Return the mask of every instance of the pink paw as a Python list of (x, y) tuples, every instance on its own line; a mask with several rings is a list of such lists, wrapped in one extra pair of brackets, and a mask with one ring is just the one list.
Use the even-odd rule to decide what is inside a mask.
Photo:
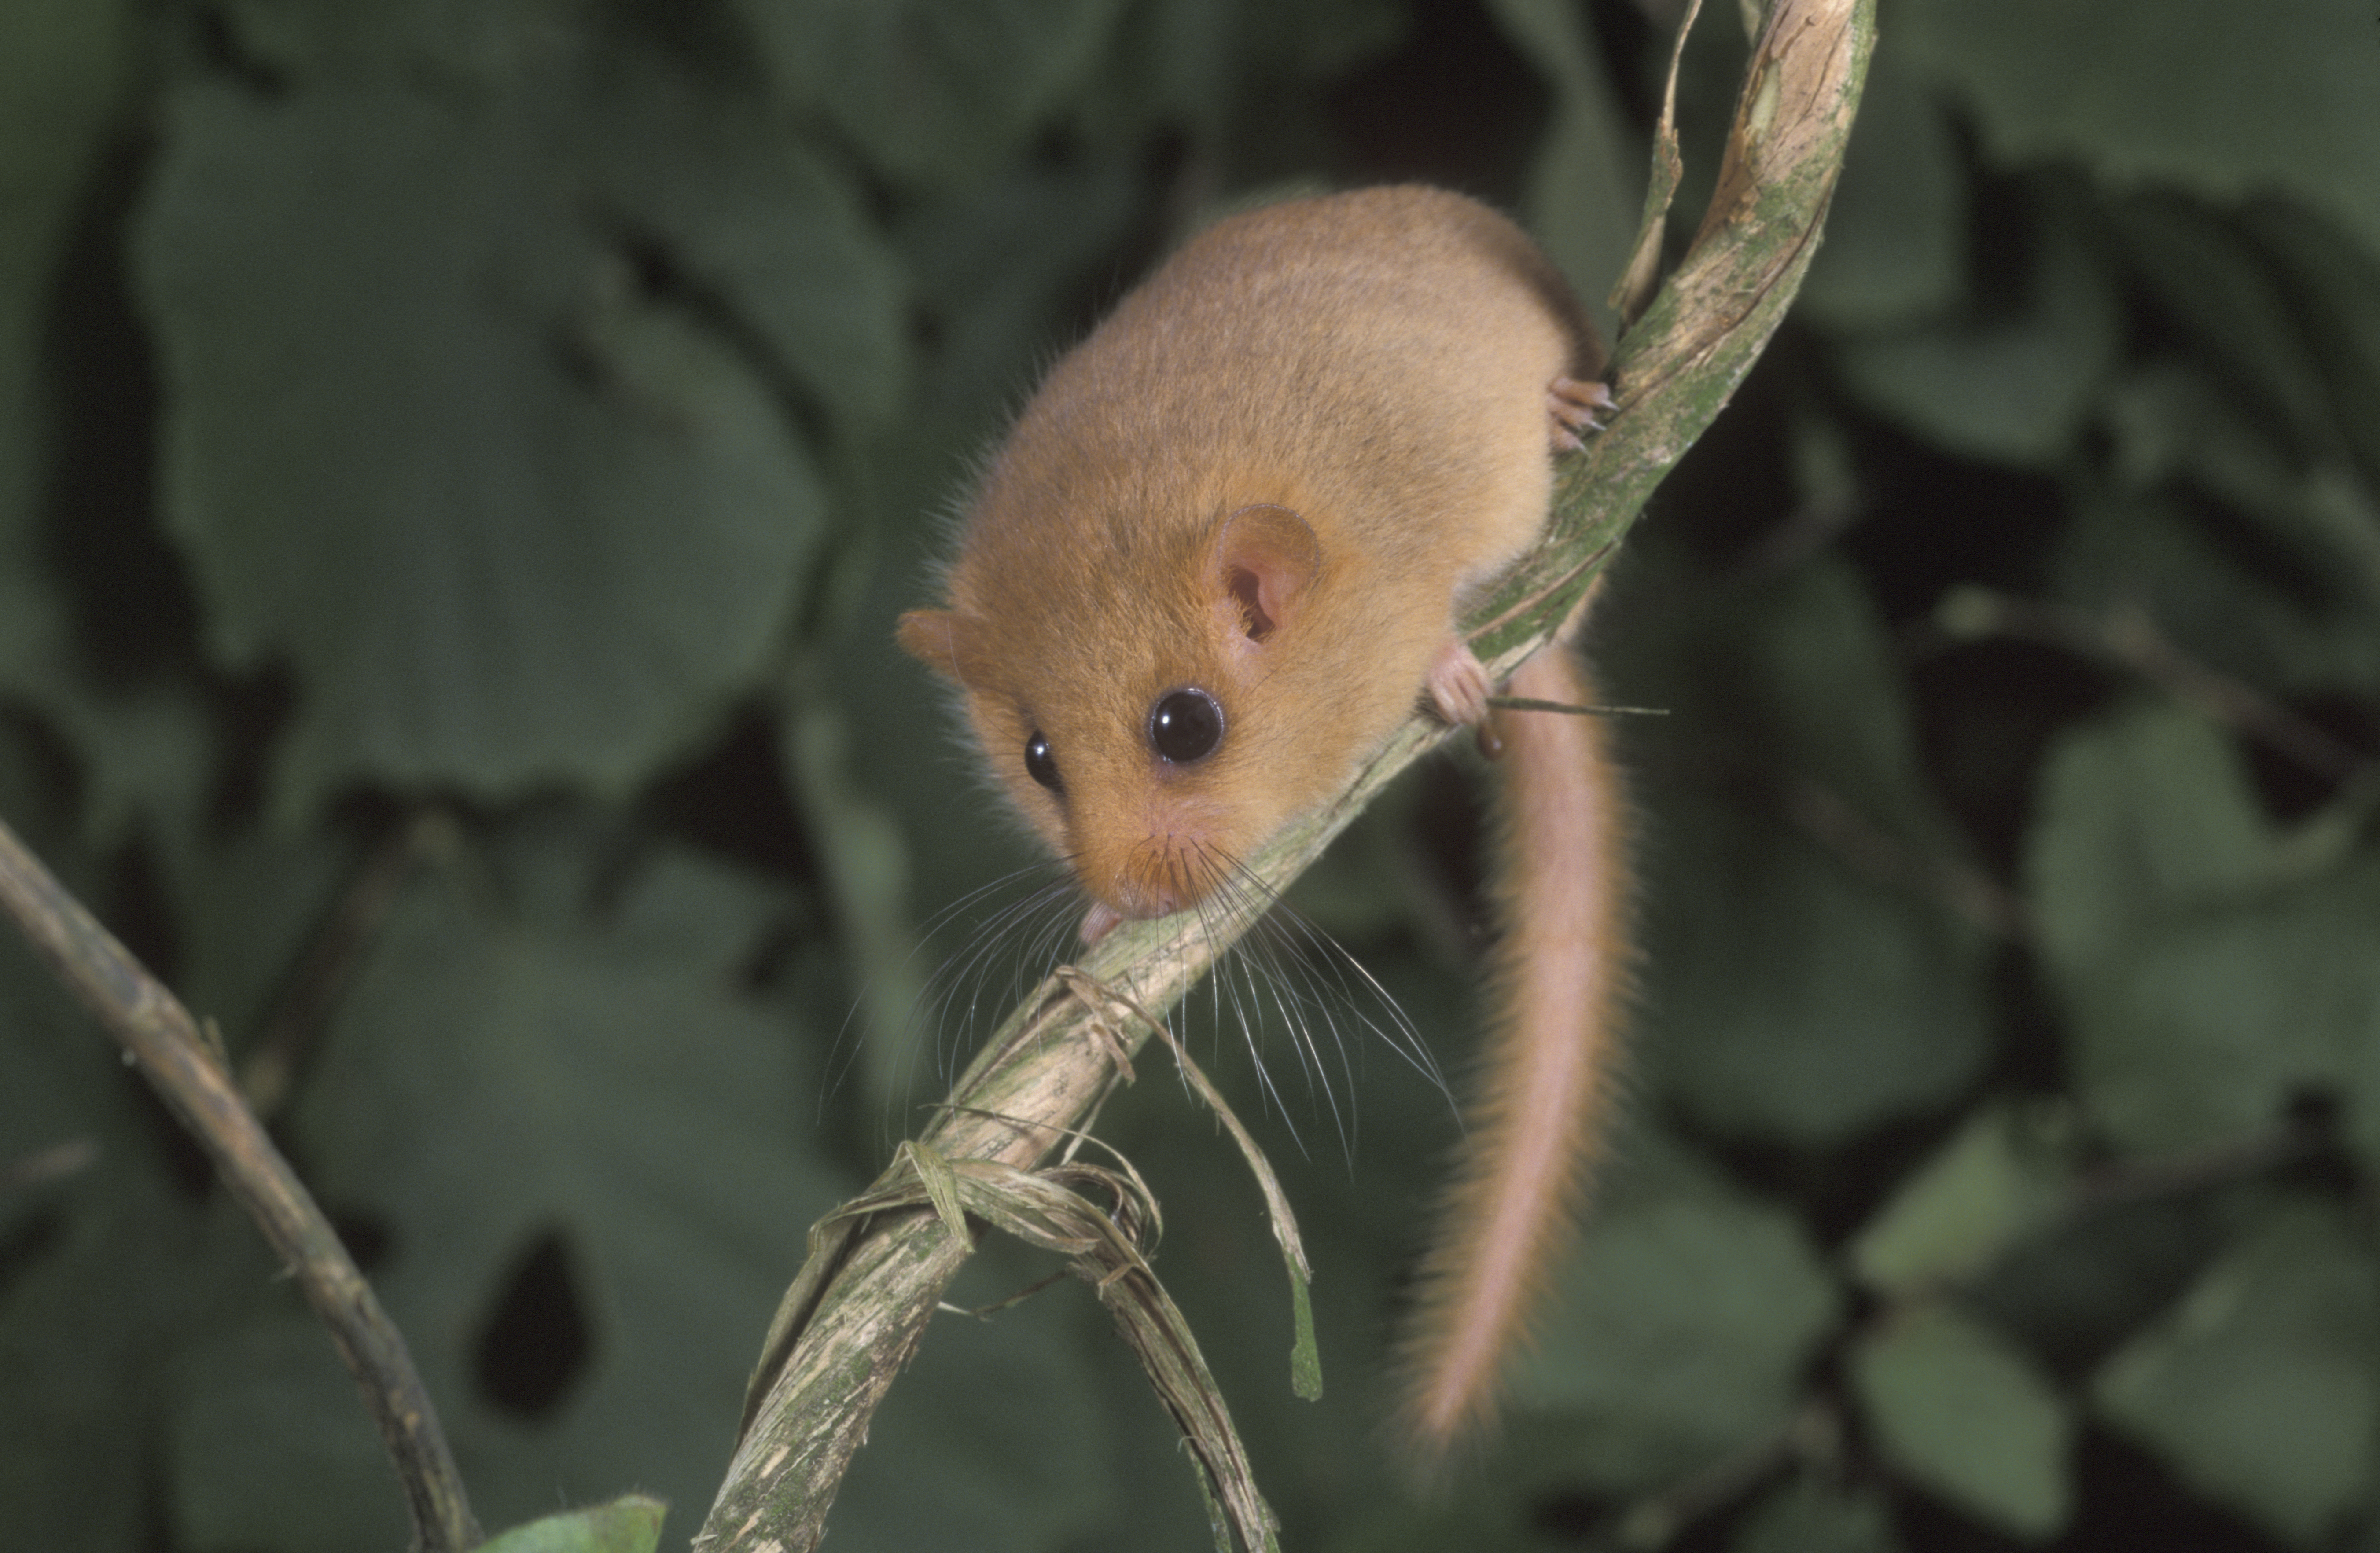
[(1618, 409), (1608, 385), (1600, 382), (1583, 382), (1566, 376), (1556, 378), (1548, 386), (1547, 397), (1550, 415), (1552, 443), (1557, 452), (1579, 451), (1585, 447), (1582, 432), (1604, 429), (1597, 414)]
[(1097, 944), (1125, 919), (1123, 915), (1102, 902), (1094, 902), (1080, 927), (1079, 933), (1081, 942), (1087, 949)]
[(1451, 725), (1477, 725), (1486, 719), (1492, 685), (1485, 667), (1460, 637), (1449, 636), (1431, 666), (1425, 685), (1429, 699), (1438, 715)]

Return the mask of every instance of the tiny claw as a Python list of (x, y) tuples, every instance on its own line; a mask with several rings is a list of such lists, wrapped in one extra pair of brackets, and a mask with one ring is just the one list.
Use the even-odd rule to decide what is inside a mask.
[(1605, 429), (1597, 412), (1614, 411), (1619, 407), (1607, 384), (1600, 382), (1585, 382), (1565, 376), (1557, 378), (1548, 385), (1547, 398), (1552, 423), (1552, 441), (1557, 451), (1577, 451), (1585, 447), (1581, 432)]

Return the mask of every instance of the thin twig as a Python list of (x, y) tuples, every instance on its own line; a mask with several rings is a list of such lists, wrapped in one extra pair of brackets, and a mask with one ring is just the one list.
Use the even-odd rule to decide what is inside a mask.
[(1793, 1462), (1828, 1461), (1840, 1450), (1841, 1422), (1831, 1404), (1819, 1396), (1807, 1397), (1783, 1425), (1663, 1489), (1630, 1503), (1615, 1519), (1612, 1540), (1623, 1549), (1647, 1550), (1664, 1547), (1699, 1522), (1742, 1499), (1779, 1469)]
[(1972, 925), (1998, 938), (2020, 941), (2029, 935), (2028, 916), (2022, 900), (1983, 869), (1956, 857), (1925, 852), (1892, 835), (1827, 785), (1805, 776), (1790, 781), (1784, 794), (1785, 813), (1795, 825), (1861, 875), (1884, 885), (1937, 902)]
[(75, 1137), (31, 1151), (0, 1169), (0, 1195), (26, 1191), (73, 1177), (87, 1170), (102, 1157), (99, 1145), (90, 1137)]
[(416, 863), (440, 845), (454, 845), (454, 820), (439, 810), (422, 811), (389, 832), (373, 849), (309, 945), (289, 985), (241, 1065), (240, 1090), (259, 1117), (272, 1117), (285, 1102), (317, 1037), (336, 1008), (361, 958), (397, 899)]
[(2218, 722), (2250, 735), (2325, 781), (2347, 782), (2369, 767), (2373, 759), (2252, 686), (2197, 661), (2167, 637), (2144, 609), (2127, 604), (2100, 618), (2068, 606), (1964, 587), (1947, 596), (1929, 625), (1941, 637), (1964, 642), (1993, 635), (2049, 647), (2136, 673)]
[(186, 1009), (70, 894), (6, 825), (0, 821), (0, 903), (64, 981), (90, 1008), (211, 1157), (220, 1175), (294, 1274), (360, 1389), (397, 1472), (413, 1523), (416, 1546), (425, 1553), (467, 1553), (482, 1540), (431, 1401), (402, 1339), (319, 1207), (277, 1150)]
[(1490, 696), (1487, 705), (1496, 710), (1597, 717), (1619, 716), (1639, 716), (1664, 717), (1670, 715), (1668, 709), (1613, 705), (1604, 706), (1583, 706), (1533, 698), (1503, 696)]
[(2214, 1146), (2107, 1165), (2075, 1181), (2066, 1203), (2041, 1230), (2066, 1228), (2105, 1213), (2154, 1201), (2193, 1195), (2270, 1173), (2312, 1157), (2325, 1147), (2325, 1140), (2318, 1129), (2286, 1122), (2271, 1130)]

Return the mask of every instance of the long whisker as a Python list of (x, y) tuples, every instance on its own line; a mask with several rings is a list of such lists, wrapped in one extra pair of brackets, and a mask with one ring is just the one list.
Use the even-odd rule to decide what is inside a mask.
[[(1051, 921), (1070, 919), (1077, 895), (1070, 874), (1054, 860), (1017, 869), (973, 891), (932, 918), (930, 931), (921, 934), (920, 950), (936, 936), (964, 927), (962, 944), (930, 976), (903, 1039), (899, 1069), (891, 1078), (880, 1128), (887, 1147), (897, 1131), (893, 1110), (915, 1086), (916, 1063), (929, 1051), (937, 1071), (953, 1072), (957, 1053), (971, 1047), (981, 1021), (986, 990), (997, 967), (1047, 941)], [(1002, 903), (984, 918), (961, 924), (959, 907), (984, 903), (999, 892), (1038, 874), (1042, 881), (1021, 896)]]
[[(1394, 1051), (1453, 1104), (1452, 1091), (1417, 1026), (1385, 986), (1330, 933), (1288, 904), (1276, 891), (1241, 865), (1242, 880), (1249, 891), (1267, 896), (1269, 908), (1263, 920), (1268, 930), (1277, 933), (1309, 973), (1318, 977), (1326, 967), (1349, 1012), (1374, 1036)], [(1382, 1011), (1390, 1024), (1386, 1028), (1361, 1010), (1367, 1001)], [(1363, 990), (1348, 981), (1351, 971)]]
[[(819, 1097), (819, 1114), (822, 1121), (828, 1101), (837, 1095), (857, 1063), (865, 1033), (856, 1027), (867, 995), (875, 984), (872, 977), (856, 988), (844, 1017), (828, 1051), (826, 1074)], [(1047, 863), (1032, 863), (1009, 871), (979, 885), (938, 911), (921, 925), (897, 968), (905, 972), (912, 967), (936, 937), (965, 908), (1013, 885), (1017, 880), (1048, 871)], [(907, 1027), (913, 1028), (919, 1011), (912, 1008)], [(928, 978), (928, 989), (943, 973), (940, 970)]]

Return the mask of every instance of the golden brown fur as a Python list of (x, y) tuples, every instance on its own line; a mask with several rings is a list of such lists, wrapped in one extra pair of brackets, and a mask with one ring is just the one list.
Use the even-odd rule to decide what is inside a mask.
[[(1491, 1012), (1467, 1119), (1471, 1129), (1423, 1264), (1415, 1316), (1404, 1338), (1409, 1382), (1402, 1422), (1408, 1438), (1433, 1458), (1491, 1413), (1500, 1363), (1524, 1342), (1551, 1272), (1568, 1244), (1610, 1105), (1627, 954), (1626, 811), (1597, 719), (1560, 715), (1499, 713), (1503, 752), (1495, 839), (1499, 944), (1491, 965)], [(1511, 695), (1573, 705), (1595, 705), (1593, 682), (1564, 643), (1536, 654), (1512, 676)]]
[[(1592, 346), (1557, 277), (1517, 228), (1480, 205), (1439, 190), (1397, 187), (1274, 206), (1227, 220), (1195, 238), (1050, 373), (990, 467), (948, 576), (948, 613), (905, 617), (903, 644), (959, 679), (981, 745), (1020, 808), (1099, 899), (1124, 916), (1148, 915), (1150, 887), (1185, 850), (1242, 858), (1289, 819), (1335, 793), (1410, 710), (1468, 588), (1497, 576), (1541, 531), (1551, 487), (1545, 396), (1549, 381), (1574, 370), (1593, 375)], [(1312, 527), (1322, 558), (1300, 619), (1254, 652), (1219, 613), (1208, 573), (1219, 528), (1233, 511), (1258, 503), (1289, 508)], [(1157, 696), (1185, 684), (1214, 688), (1231, 722), (1223, 748), (1195, 768), (1168, 769), (1148, 751), (1143, 724)], [(1069, 807), (1026, 776), (1019, 752), (1038, 726), (1065, 774)]]
[[(959, 684), (986, 759), (1019, 807), (1099, 903), (1087, 927), (1196, 904), (1284, 823), (1336, 795), (1404, 718), (1450, 652), (1470, 662), (1455, 629), (1463, 606), (1538, 539), (1551, 494), (1549, 384), (1600, 371), (1599, 349), (1559, 277), (1516, 226), (1474, 201), (1430, 188), (1392, 187), (1272, 206), (1226, 220), (1191, 241), (1051, 371), (988, 469), (948, 574), (946, 606), (903, 617), (902, 645)], [(1499, 1354), (1519, 1330), (1527, 1302), (1493, 1293), (1485, 1308), (1448, 1257), (1477, 1257), (1477, 1236), (1461, 1228), (1434, 1258), (1412, 1419), (1418, 1441), (1438, 1450), (1487, 1406)], [(1560, 1117), (1526, 1114), (1499, 1076), (1476, 1148), (1528, 1160), (1561, 1156), (1549, 1179), (1574, 1181), (1596, 1085), (1568, 1080)], [(1225, 729), (1211, 755), (1175, 764), (1152, 745), (1150, 712), (1160, 698), (1190, 686), (1213, 695)], [(1559, 993), (1524, 1001), (1506, 1047), (1576, 1049), (1582, 1019), (1609, 1001)], [(1597, 757), (1592, 728), (1561, 732), (1553, 758), (1581, 762), (1567, 778), (1539, 758), (1533, 728), (1513, 728), (1542, 810), (1558, 810)], [(1517, 900), (1513, 955), (1578, 954), (1570, 926), (1533, 936), (1527, 920), (1542, 904), (1569, 924), (1593, 876)], [(1526, 1192), (1528, 1223), (1501, 1231), (1540, 1266), (1565, 1189)], [(1496, 1162), (1469, 1168), (1457, 1215), (1467, 1223), (1515, 1178)], [(1046, 737), (1062, 793), (1028, 775), (1024, 750), (1034, 734)], [(1538, 856), (1538, 873), (1557, 876), (1573, 860)], [(1529, 723), (1585, 724), (1582, 719), (1537, 715)]]

